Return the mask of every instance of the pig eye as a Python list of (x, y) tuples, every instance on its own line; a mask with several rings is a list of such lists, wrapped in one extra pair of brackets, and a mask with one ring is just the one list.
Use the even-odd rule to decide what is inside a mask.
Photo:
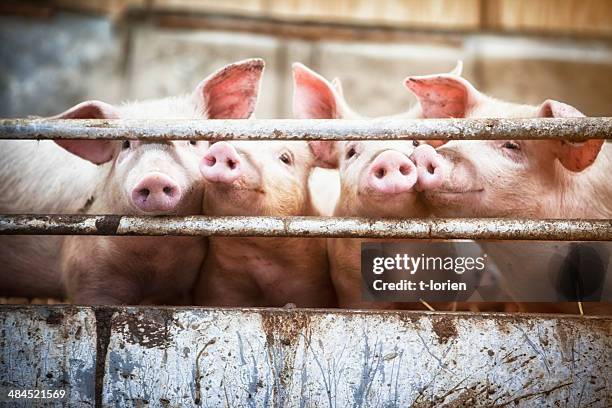
[(279, 157), (280, 160), (287, 165), (291, 165), (292, 161), (291, 156), (287, 153), (282, 153)]
[(354, 147), (352, 147), (347, 151), (346, 155), (346, 159), (349, 159), (356, 155), (356, 151)]
[(513, 150), (520, 150), (520, 146), (518, 143), (511, 141), (506, 141), (502, 146), (503, 148)]
[(193, 140), (190, 140), (189, 143), (190, 145), (195, 146), (197, 145), (197, 141)]
[(125, 150), (130, 148), (131, 144), (129, 140), (124, 140), (122, 144), (122, 149)]
[(420, 145), (420, 142), (416, 140), (413, 140), (412, 143), (414, 147), (416, 147)]

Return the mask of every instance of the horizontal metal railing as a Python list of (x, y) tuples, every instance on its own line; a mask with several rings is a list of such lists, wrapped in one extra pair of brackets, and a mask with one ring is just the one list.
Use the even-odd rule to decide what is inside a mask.
[[(401, 139), (444, 140), (559, 139), (576, 142), (588, 139), (612, 139), (612, 117), (596, 118), (464, 119), (286, 120), (98, 120), (0, 119), (0, 139), (141, 139), (155, 141), (178, 140), (363, 140), (397, 140)], [(414, 239), (449, 239), (603, 241), (612, 240), (612, 220), (551, 220), (472, 218), (426, 219), (377, 219), (322, 217), (249, 217), (169, 216), (156, 217), (111, 215), (0, 215), (0, 235), (139, 235), (150, 236), (173, 235), (202, 236), (312, 237), (379, 238)]]
[(168, 217), (152, 217), (105, 215), (1, 215), (0, 220), (0, 235), (112, 235), (129, 236), (134, 235), (157, 236), (167, 235), (202, 236), (308, 237), (427, 239), (548, 240), (571, 241), (603, 241), (612, 240), (612, 220), (521, 220), (485, 218), (411, 219), (382, 219), (315, 217), (210, 217), (204, 216)]
[(95, 139), (192, 140), (336, 140), (393, 139), (448, 140), (561, 139), (574, 142), (589, 139), (612, 139), (612, 117), (584, 118), (477, 119), (382, 119), (360, 120), (306, 120), (284, 119), (230, 120), (144, 120), (126, 119), (116, 120), (95, 119), (89, 120), (8, 119), (0, 120), (0, 139)]

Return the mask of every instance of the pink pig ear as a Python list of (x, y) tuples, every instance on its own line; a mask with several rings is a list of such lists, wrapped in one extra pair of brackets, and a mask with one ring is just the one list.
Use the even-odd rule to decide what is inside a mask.
[(447, 141), (449, 140), (430, 140), (423, 142), (426, 144), (428, 144), (435, 148), (439, 147), (449, 142)]
[[(421, 107), (423, 118), (462, 118), (466, 116), (468, 111), (476, 104), (480, 96), (479, 92), (466, 80), (457, 75), (452, 74), (444, 74), (421, 76), (415, 76), (407, 77), (404, 81), (404, 85), (416, 95)], [(459, 69), (456, 67), (454, 71)]]
[(292, 67), (294, 88), (293, 99), (293, 108), (294, 116), (299, 119), (337, 119), (342, 117), (342, 102), (339, 95), (331, 84), (324, 78), (300, 63), (294, 63)]
[[(579, 172), (590, 166), (596, 159), (605, 140), (597, 139), (592, 139), (585, 142), (579, 143), (573, 143), (562, 141), (553, 141), (557, 157), (563, 166), (567, 169), (574, 172)], [(547, 100), (539, 106), (538, 117), (550, 118), (573, 117), (582, 117), (586, 116), (572, 106), (553, 100)]]
[(343, 87), (341, 81), (338, 77), (334, 77), (331, 83), (333, 87), (337, 93), (340, 97), (344, 97)]
[[(54, 142), (69, 152), (78, 156), (95, 164), (101, 164), (110, 161), (113, 157), (117, 143), (109, 140), (56, 140)], [(116, 119), (120, 117), (120, 113), (117, 108), (109, 104), (98, 101), (85, 101), (73, 107), (62, 113), (52, 117), (49, 119)]]
[(338, 159), (337, 142), (333, 141), (310, 141), (309, 144), (310, 148), (314, 155), (316, 159), (315, 166), (319, 167), (328, 168), (338, 168)]
[(265, 62), (258, 58), (253, 58), (227, 65), (203, 80), (196, 88), (194, 95), (195, 101), (202, 116), (209, 119), (245, 119), (250, 117), (255, 109)]
[(453, 70), (449, 72), (449, 74), (459, 76), (461, 76), (463, 69), (463, 62), (462, 60), (458, 60), (456, 65), (453, 69)]

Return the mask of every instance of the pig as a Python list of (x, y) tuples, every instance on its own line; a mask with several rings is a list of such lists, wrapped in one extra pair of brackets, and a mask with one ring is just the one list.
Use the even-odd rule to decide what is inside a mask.
[[(379, 218), (424, 217), (428, 215), (427, 210), (420, 201), (418, 190), (435, 188), (442, 180), (439, 159), (433, 147), (416, 141), (376, 141), (311, 142), (311, 145), (322, 167), (338, 169), (340, 174), (340, 193), (333, 215), (341, 217), (362, 217)], [(332, 84), (315, 72), (296, 62), (293, 66), (294, 92), (293, 104), (295, 117), (303, 119), (309, 118), (328, 119), (360, 118), (344, 100), (339, 80), (334, 80)], [(398, 304), (379, 302), (365, 302), (361, 300), (360, 248), (363, 241), (374, 241), (359, 239), (328, 239), (328, 248), (331, 276), (338, 298), (339, 307), (348, 308), (397, 308)], [(417, 118), (420, 114), (417, 106), (401, 116)], [(420, 165), (414, 163), (418, 156)]]
[[(328, 273), (328, 267), (324, 239), (312, 238), (235, 237), (210, 237), (208, 253), (195, 290), (196, 304), (211, 306), (257, 306), (280, 307), (290, 304), (300, 307), (331, 307), (336, 305), (335, 295)], [(215, 143), (211, 145), (200, 164), (200, 170), (206, 186), (203, 207), (205, 214), (219, 216), (295, 216), (318, 215), (312, 204), (307, 186), (308, 177), (317, 162), (308, 142), (264, 141), (233, 141)]]
[[(296, 62), (293, 67), (294, 75), (294, 117), (304, 119), (365, 119), (366, 117), (355, 112), (345, 100), (342, 85), (340, 79), (336, 77), (330, 83), (324, 78), (301, 63)], [(340, 183), (338, 170), (320, 167), (316, 167), (309, 181), (309, 188), (317, 193), (312, 195), (314, 205), (321, 214), (327, 216), (333, 215), (335, 207), (340, 195)], [(413, 106), (406, 112), (391, 117), (399, 118), (417, 118), (422, 117), (419, 104)], [(463, 62), (459, 60), (451, 73), (460, 76), (463, 68)], [(423, 173), (423, 177), (427, 177), (427, 173)], [(370, 144), (376, 145), (376, 141)]]
[[(439, 216), (521, 217), (526, 218), (609, 218), (612, 214), (612, 184), (608, 183), (605, 176), (612, 164), (612, 146), (596, 139), (580, 143), (571, 143), (555, 140), (452, 141), (437, 149), (443, 160), (446, 176), (440, 188), (427, 190), (424, 195), (428, 206)], [(529, 118), (584, 117), (582, 113), (572, 106), (553, 100), (546, 100), (540, 106), (523, 105), (500, 101), (480, 93), (465, 79), (452, 74), (406, 78), (406, 85), (418, 97), (425, 117), (508, 118)], [(585, 199), (592, 205), (584, 206)]]
[[(149, 142), (142, 141), (57, 140), (53, 142), (8, 141), (3, 143), (7, 148), (0, 167), (4, 192), (8, 191), (10, 196), (1, 202), (2, 212), (61, 213), (155, 215), (184, 215), (201, 213), (203, 189), (199, 174), (199, 163), (208, 146), (208, 142), (188, 141)], [(61, 297), (66, 293), (72, 302), (82, 304), (127, 304), (181, 302), (186, 300), (198, 274), (206, 252), (206, 241), (198, 237), (113, 237), (99, 236), (33, 237), (3, 237), (1, 242), (0, 261), (4, 266), (0, 280), (0, 292), (4, 295)], [(191, 119), (248, 118), (254, 110), (264, 65), (261, 59), (251, 59), (228, 65), (201, 81), (190, 95), (129, 103), (117, 106), (98, 101), (83, 102), (53, 118), (59, 119), (81, 119), (88, 118)]]
[[(451, 217), (505, 217), (546, 219), (553, 218), (572, 219), (581, 218), (608, 219), (612, 217), (612, 186), (606, 178), (612, 166), (612, 146), (602, 140), (591, 140), (581, 143), (573, 143), (557, 140), (500, 140), (496, 141), (453, 141), (438, 144), (445, 176), (440, 186), (424, 192), (424, 203), (436, 216)], [(573, 106), (553, 100), (546, 100), (537, 106), (512, 103), (495, 99), (480, 92), (465, 79), (453, 74), (407, 77), (404, 85), (416, 95), (425, 117), (492, 118), (548, 118), (581, 117), (585, 116)], [(553, 305), (549, 308), (531, 304), (519, 304), (512, 307), (523, 310), (579, 312), (576, 304)], [(513, 257), (529, 258), (527, 254), (494, 253), (499, 249), (486, 243), (482, 246), (500, 266)], [(533, 265), (530, 271), (535, 274), (531, 279), (544, 279), (542, 266)], [(590, 304), (589, 309), (610, 313), (609, 305), (603, 308), (596, 304)]]

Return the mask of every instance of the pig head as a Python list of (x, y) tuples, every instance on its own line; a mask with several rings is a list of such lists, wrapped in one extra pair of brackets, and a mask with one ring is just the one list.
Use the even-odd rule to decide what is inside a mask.
[[(187, 297), (200, 270), (206, 251), (206, 241), (196, 237), (89, 237), (71, 236), (66, 238), (62, 251), (62, 271), (69, 296), (77, 303), (134, 304), (145, 302), (158, 303), (174, 303)], [(199, 165), (208, 147), (208, 142), (188, 141), (148, 142), (138, 141), (70, 140), (56, 142), (65, 150), (97, 165), (99, 170), (98, 186), (85, 211), (91, 213), (134, 214), (156, 215), (161, 214), (201, 214), (204, 187), (200, 177)], [(255, 107), (263, 65), (263, 60), (253, 59), (228, 65), (203, 80), (190, 95), (114, 106), (98, 101), (85, 102), (59, 115), (58, 118), (115, 118), (240, 119), (250, 117)]]
[[(498, 140), (494, 141), (452, 141), (447, 143), (437, 142), (446, 177), (440, 187), (428, 190), (425, 194), (426, 201), (436, 214), (442, 216), (477, 216), (492, 217), (515, 216), (538, 218), (608, 218), (612, 213), (612, 187), (606, 181), (606, 170), (610, 169), (612, 157), (610, 146), (602, 140), (591, 140), (581, 143), (572, 143), (559, 140)], [(553, 100), (547, 100), (538, 106), (524, 105), (497, 100), (481, 93), (465, 79), (453, 74), (407, 77), (404, 85), (417, 96), (423, 117), (485, 118), (544, 118), (583, 117), (584, 115), (572, 106)]]
[[(377, 141), (322, 141), (312, 142), (313, 151), (323, 166), (338, 169), (340, 174), (340, 197), (335, 211), (335, 215), (344, 215), (380, 217), (390, 217), (415, 216), (422, 213), (419, 209), (418, 191), (436, 187), (442, 180), (439, 158), (432, 147), (417, 141)], [(318, 74), (299, 63), (295, 63), (293, 67), (294, 87), (293, 106), (295, 118), (329, 119), (357, 119), (362, 118), (350, 108), (344, 99), (340, 82), (336, 79), (331, 83)], [(413, 109), (400, 117), (418, 117), (417, 111)], [(415, 164), (417, 156), (420, 162)]]
[[(100, 186), (101, 193), (94, 203), (96, 210), (101, 212), (139, 214), (193, 214), (200, 212), (202, 191), (198, 169), (199, 163), (209, 144), (204, 141), (179, 141), (153, 142), (130, 140), (119, 141), (97, 140), (57, 140), (56, 143), (71, 153), (102, 167), (105, 174)], [(78, 119), (89, 118), (112, 119), (122, 118), (139, 119), (159, 118), (170, 119), (197, 119), (248, 118), (255, 108), (264, 61), (257, 59), (251, 59), (226, 66), (203, 80), (190, 95), (156, 100), (138, 102), (115, 106), (99, 101), (84, 102), (53, 118), (60, 119)]]
[(314, 215), (309, 192), (307, 188), (308, 179), (314, 166), (318, 165), (310, 145), (305, 142), (265, 141), (234, 141), (230, 142), (218, 142), (211, 145), (200, 164), (200, 171), (205, 181), (206, 187), (204, 206), (206, 213), (218, 215), (271, 215), (278, 216), (301, 215)]

